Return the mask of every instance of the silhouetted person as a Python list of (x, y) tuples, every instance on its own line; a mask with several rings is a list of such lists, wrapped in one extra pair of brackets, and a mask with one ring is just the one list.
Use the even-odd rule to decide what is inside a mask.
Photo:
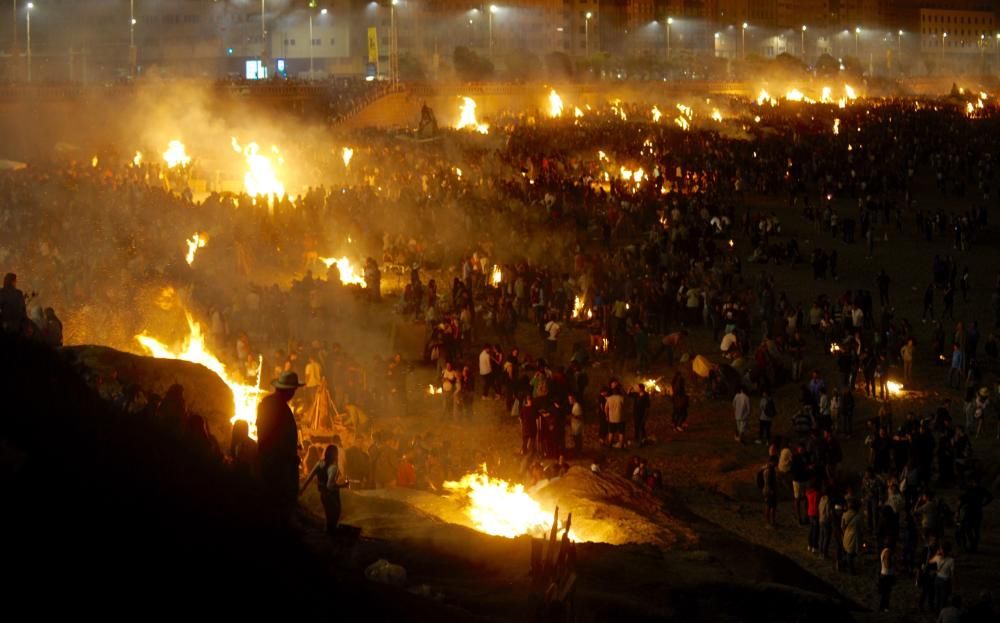
[(298, 474), (299, 466), (297, 425), (288, 404), (301, 384), (296, 373), (292, 371), (284, 371), (273, 383), (275, 391), (263, 399), (258, 407), (257, 416), (258, 447), (260, 460), (260, 474), (273, 511), (282, 519), (288, 519), (296, 504), (298, 489)]
[(335, 535), (341, 512), (340, 488), (348, 486), (337, 481), (343, 478), (338, 466), (338, 458), (339, 448), (334, 444), (330, 444), (325, 449), (323, 458), (317, 462), (299, 491), (300, 495), (315, 477), (326, 518), (326, 530), (329, 535)]
[(24, 322), (27, 318), (25, 296), (16, 286), (17, 278), (15, 273), (7, 273), (4, 278), (3, 287), (0, 291), (0, 321), (3, 331), (10, 333), (20, 333)]

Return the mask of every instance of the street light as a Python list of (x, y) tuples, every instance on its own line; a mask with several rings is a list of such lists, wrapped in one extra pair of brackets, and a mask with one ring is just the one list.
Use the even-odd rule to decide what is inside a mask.
[(34, 8), (34, 4), (32, 2), (28, 2), (26, 6), (26, 51), (27, 73), (27, 81), (32, 82), (32, 62), (31, 39), (30, 18), (32, 9)]
[(746, 58), (746, 46), (745, 41), (746, 31), (749, 25), (747, 22), (743, 22), (742, 25), (741, 37), (742, 57), (744, 61)]
[(494, 47), (493, 24), (494, 15), (498, 10), (496, 5), (491, 4), (489, 7), (489, 54), (492, 61), (494, 54)]
[(593, 16), (592, 12), (588, 11), (585, 15), (585, 54), (589, 59), (589, 22)]
[(856, 27), (854, 33), (855, 31), (855, 56), (859, 58), (859, 39), (861, 31), (861, 27)]
[(391, 79), (393, 86), (398, 85), (398, 76), (399, 72), (398, 65), (398, 32), (396, 20), (396, 10), (399, 0), (391, 0), (390, 5), (390, 43), (391, 47), (390, 54), (390, 67)]
[(134, 36), (136, 21), (134, 14), (134, 0), (130, 0), (129, 5), (130, 11), (129, 34), (129, 73), (130, 77), (134, 77), (137, 57)]
[[(308, 21), (309, 33), (309, 79), (314, 80), (314, 52), (313, 47), (314, 47), (313, 24), (313, 12), (309, 11)], [(319, 11), (320, 15), (325, 16), (328, 12), (326, 8), (324, 8)]]
[(897, 33), (897, 55), (901, 57), (901, 38), (903, 35), (903, 31), (901, 28)]
[(943, 61), (944, 56), (945, 40), (948, 36), (948, 32), (943, 32), (941, 38), (941, 57)]
[(666, 35), (666, 55), (668, 62), (670, 57), (670, 45), (671, 27), (674, 22), (673, 17), (668, 17), (666, 21), (667, 22)]
[(804, 40), (807, 29), (807, 25), (801, 25), (801, 45), (800, 50), (802, 57), (803, 63), (805, 60), (805, 44)]

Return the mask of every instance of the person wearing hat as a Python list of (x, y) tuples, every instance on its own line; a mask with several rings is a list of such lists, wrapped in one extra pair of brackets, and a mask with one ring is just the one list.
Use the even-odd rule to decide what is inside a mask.
[(295, 507), (298, 493), (299, 467), (297, 425), (288, 404), (299, 387), (303, 387), (294, 371), (286, 370), (281, 373), (278, 379), (272, 381), (276, 391), (264, 398), (258, 406), (257, 415), (258, 452), (260, 463), (260, 474), (274, 511), (287, 518)]

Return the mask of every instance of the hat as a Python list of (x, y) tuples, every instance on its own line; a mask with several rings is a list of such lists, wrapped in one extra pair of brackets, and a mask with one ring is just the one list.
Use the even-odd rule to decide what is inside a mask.
[(979, 396), (984, 398), (989, 397), (990, 391), (988, 387), (984, 386), (978, 390), (978, 394)]
[(272, 385), (279, 389), (294, 389), (305, 385), (299, 382), (297, 374), (293, 371), (283, 371), (277, 380), (272, 381)]

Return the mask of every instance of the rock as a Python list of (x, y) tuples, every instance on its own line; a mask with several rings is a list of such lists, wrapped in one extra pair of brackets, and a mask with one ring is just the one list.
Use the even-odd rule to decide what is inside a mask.
[(390, 563), (382, 558), (367, 567), (365, 571), (366, 578), (373, 581), (398, 587), (402, 587), (406, 584), (407, 576), (406, 570), (402, 566)]
[(229, 442), (231, 431), (230, 419), (233, 413), (233, 399), (231, 390), (215, 373), (200, 365), (178, 360), (152, 358), (119, 351), (103, 346), (68, 346), (62, 352), (87, 369), (105, 384), (138, 385), (146, 394), (153, 393), (163, 396), (168, 388), (175, 383), (182, 385), (188, 411), (204, 417), (213, 435), (224, 445)]

